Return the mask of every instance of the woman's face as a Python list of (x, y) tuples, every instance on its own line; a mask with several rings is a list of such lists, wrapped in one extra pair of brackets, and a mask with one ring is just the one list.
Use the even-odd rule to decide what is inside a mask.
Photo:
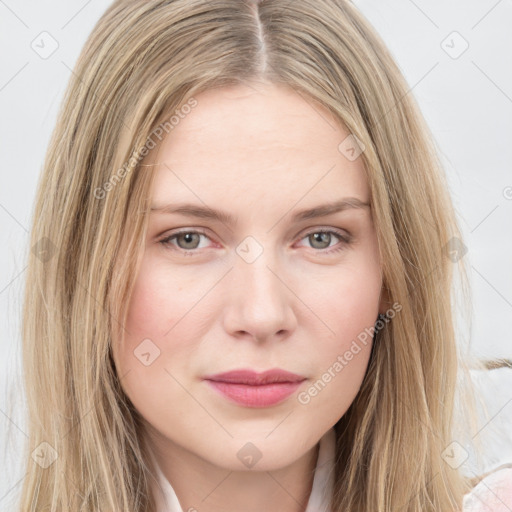
[[(355, 203), (370, 203), (369, 189), (358, 148), (324, 108), (285, 87), (259, 84), (210, 90), (195, 97), (196, 104), (149, 155), (144, 163), (158, 163), (151, 195), (152, 205), (143, 259), (130, 303), (124, 340), (113, 348), (123, 389), (147, 423), (149, 436), (160, 450), (183, 449), (224, 469), (241, 469), (243, 450), (253, 450), (260, 470), (271, 470), (292, 463), (315, 445), (324, 433), (344, 415), (358, 392), (366, 370), (371, 348), (371, 338), (359, 336), (372, 327), (384, 306), (379, 302), (382, 283), (377, 241), (370, 209)], [(251, 369), (258, 372), (277, 368), (291, 372), (305, 379), (294, 386), (275, 383), (273, 393), (262, 387), (227, 384), (224, 388), (240, 395), (240, 402), (225, 395), (204, 377), (239, 369)], [(344, 209), (328, 212), (326, 206), (346, 200)], [(275, 403), (276, 394), (287, 388), (292, 394)]]

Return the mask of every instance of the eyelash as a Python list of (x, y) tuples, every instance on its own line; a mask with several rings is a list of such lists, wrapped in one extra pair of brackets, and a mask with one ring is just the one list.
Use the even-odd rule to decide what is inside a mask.
[[(330, 249), (318, 249), (316, 252), (323, 254), (330, 254), (345, 250), (347, 246), (351, 244), (352, 240), (352, 237), (337, 230), (321, 228), (306, 232), (300, 240), (301, 240), (313, 234), (324, 233), (333, 234), (341, 240), (341, 244), (339, 244)], [(185, 234), (199, 234), (209, 238), (205, 231), (199, 230), (182, 230), (164, 238), (159, 241), (162, 246), (166, 248), (173, 246), (177, 251), (181, 252), (185, 255), (197, 255), (199, 249), (189, 250), (182, 249), (171, 244), (171, 241), (180, 235)]]

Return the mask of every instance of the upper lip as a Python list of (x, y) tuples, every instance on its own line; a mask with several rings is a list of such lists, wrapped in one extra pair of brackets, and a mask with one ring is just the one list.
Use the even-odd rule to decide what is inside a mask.
[(300, 382), (306, 379), (305, 377), (286, 371), (282, 369), (276, 368), (259, 373), (250, 369), (240, 369), (203, 377), (206, 380), (253, 385), (258, 385), (282, 382)]

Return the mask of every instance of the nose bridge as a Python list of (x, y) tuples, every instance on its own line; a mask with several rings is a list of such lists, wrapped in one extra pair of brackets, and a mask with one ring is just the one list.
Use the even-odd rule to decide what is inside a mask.
[(271, 254), (271, 250), (268, 250), (253, 262), (249, 263), (240, 258), (235, 265), (235, 270), (237, 277), (245, 285), (242, 289), (251, 294), (251, 298), (259, 302), (261, 298), (265, 304), (278, 303), (282, 303), (283, 286), (282, 282), (276, 277), (276, 258)]
[(278, 255), (269, 247), (263, 247), (262, 243), (251, 237), (247, 237), (236, 249), (237, 254), (232, 275), (232, 281), (235, 285), (229, 301), (228, 323), (227, 328), (232, 331), (244, 331), (258, 338), (263, 339), (293, 327), (293, 314), (290, 300), (292, 295), (285, 285), (286, 280), (285, 276), (279, 275), (282, 273)]

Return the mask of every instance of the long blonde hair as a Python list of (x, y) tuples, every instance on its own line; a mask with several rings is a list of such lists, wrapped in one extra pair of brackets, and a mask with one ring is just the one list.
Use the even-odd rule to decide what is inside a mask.
[[(399, 303), (402, 311), (377, 334), (361, 392), (335, 427), (337, 437), (333, 512), (458, 511), (470, 484), (444, 461), (442, 454), (453, 439), (459, 353), (455, 339), (452, 298), (452, 271), (464, 261), (453, 262), (449, 249), (462, 241), (435, 145), (407, 83), (377, 33), (353, 5), (345, 0), (265, 0), (259, 3), (236, 0), (116, 0), (95, 26), (75, 66), (49, 147), (37, 193), (30, 242), (43, 250), (29, 253), (22, 325), (24, 380), (28, 409), (27, 473), (21, 495), (20, 511), (107, 511), (154, 512), (149, 457), (141, 436), (141, 418), (123, 392), (111, 353), (112, 340), (123, 331), (130, 294), (143, 251), (153, 168), (140, 166), (149, 141), (170, 134), (180, 116), (194, 107), (195, 96), (206, 89), (263, 80), (287, 85), (304, 97), (325, 107), (365, 146), (362, 154), (371, 192), (373, 214), (381, 253), (385, 290), (390, 304)], [(38, 447), (44, 463), (36, 463), (31, 453)]]

